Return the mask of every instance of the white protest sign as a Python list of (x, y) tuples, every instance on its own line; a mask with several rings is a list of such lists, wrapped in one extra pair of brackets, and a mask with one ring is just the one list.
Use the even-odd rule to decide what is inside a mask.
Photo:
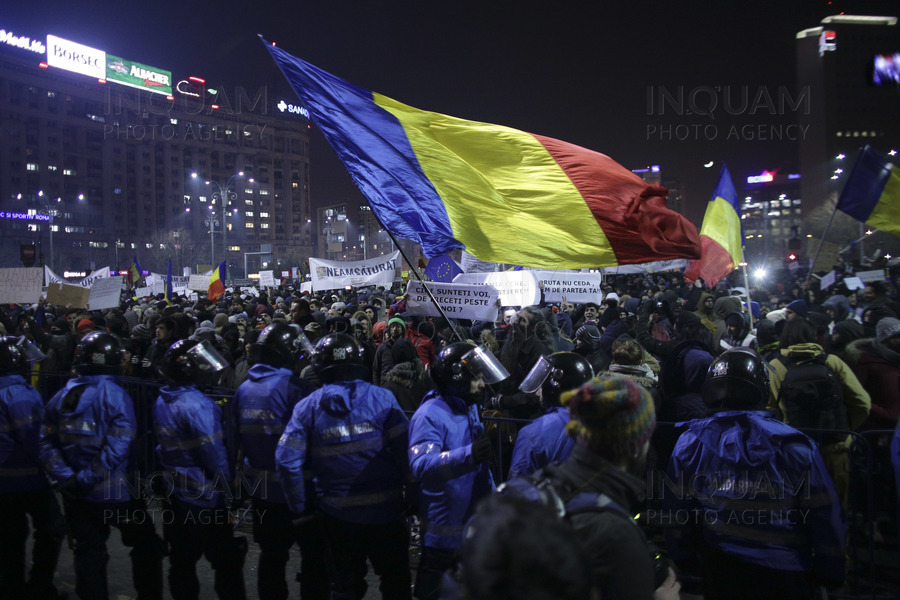
[(836, 277), (836, 271), (833, 270), (821, 278), (820, 283), (820, 289), (824, 290), (828, 288), (835, 283)]
[(856, 273), (856, 276), (863, 281), (867, 283), (873, 281), (883, 281), (887, 278), (885, 276), (885, 271), (882, 269), (878, 269), (874, 270), (862, 271)]
[(543, 286), (545, 302), (561, 302), (564, 295), (567, 302), (579, 303), (592, 302), (599, 304), (603, 298), (601, 287), (603, 276), (600, 272), (595, 273), (537, 270), (533, 272)]
[(497, 263), (482, 261), (466, 251), (462, 251), (461, 256), (460, 265), (464, 272), (469, 273), (488, 273), (497, 271), (498, 267)]
[(386, 255), (363, 261), (350, 261), (346, 262), (325, 260), (311, 257), (309, 262), (312, 279), (312, 286), (314, 290), (340, 289), (349, 286), (359, 287), (371, 285), (391, 285), (395, 278), (397, 269), (400, 264), (400, 251), (395, 251)]
[(274, 272), (271, 270), (264, 271), (259, 271), (259, 282), (260, 288), (271, 287), (275, 287), (278, 285), (275, 280), (274, 276)]
[(312, 283), (310, 282), (304, 282), (300, 284), (300, 291), (301, 293), (306, 292), (310, 293), (313, 291), (312, 288)]
[(242, 295), (249, 294), (256, 298), (259, 294), (259, 290), (254, 287), (245, 287), (241, 286), (240, 289), (240, 294)]
[(122, 286), (122, 280), (121, 276), (111, 277), (96, 279), (90, 289), (88, 303), (90, 310), (98, 310), (117, 307), (120, 302), (120, 297)]
[(205, 292), (208, 291), (211, 277), (209, 275), (197, 274), (191, 274), (189, 280), (187, 288), (196, 291), (201, 291)]
[(860, 277), (846, 277), (843, 281), (847, 288), (852, 291), (865, 288), (865, 284)]
[(6, 268), (0, 269), (0, 302), (7, 303), (33, 303), (38, 301), (41, 297), (44, 272), (41, 267), (33, 268)]
[(134, 290), (134, 295), (139, 298), (149, 296), (153, 293), (151, 287), (142, 287)]
[(196, 292), (191, 292), (189, 296), (189, 299), (194, 302), (197, 302), (199, 298), (199, 294)]
[[(449, 317), (493, 322), (497, 318), (498, 310), (497, 302), (498, 298), (498, 293), (496, 289), (488, 285), (473, 285), (438, 283), (429, 282), (427, 286), (435, 297), (445, 314)], [(441, 316), (440, 312), (429, 296), (422, 281), (412, 280), (407, 287), (407, 312), (412, 315), (433, 316)]]
[(487, 273), (466, 273), (458, 275), (452, 282), (458, 284), (481, 285), (488, 285), (496, 288), (502, 306), (525, 306), (536, 305), (540, 300), (540, 290), (538, 286), (538, 281), (533, 271), (510, 271)]

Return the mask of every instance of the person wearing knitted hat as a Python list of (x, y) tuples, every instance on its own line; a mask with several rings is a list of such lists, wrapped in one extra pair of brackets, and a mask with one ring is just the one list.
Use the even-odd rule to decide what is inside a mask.
[(376, 385), (382, 385), (383, 377), (394, 368), (394, 362), (391, 354), (393, 346), (396, 341), (405, 337), (407, 329), (405, 321), (399, 317), (393, 317), (388, 322), (384, 336), (384, 341), (376, 350), (372, 365), (372, 382)]
[(790, 320), (796, 318), (805, 318), (808, 316), (809, 310), (808, 304), (803, 299), (799, 299), (793, 301), (785, 307), (785, 319)]
[(656, 421), (653, 400), (648, 392), (632, 380), (618, 376), (593, 378), (578, 389), (562, 394), (561, 401), (571, 412), (566, 432), (576, 440), (572, 453), (564, 462), (549, 465), (532, 477), (550, 486), (564, 503), (582, 493), (596, 494), (597, 498), (616, 505), (618, 510), (577, 511), (568, 516), (576, 538), (586, 553), (590, 567), (592, 585), (603, 598), (678, 598), (679, 585), (673, 570), (654, 561), (655, 553), (630, 515), (638, 513), (644, 500), (645, 482), (642, 476)]

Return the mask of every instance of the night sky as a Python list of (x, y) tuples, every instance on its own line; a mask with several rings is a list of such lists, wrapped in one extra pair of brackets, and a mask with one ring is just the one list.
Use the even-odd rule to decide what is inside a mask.
[[(474, 120), (497, 123), (575, 143), (606, 154), (631, 169), (658, 163), (666, 175), (680, 179), (686, 194), (686, 215), (699, 224), (723, 160), (737, 182), (766, 170), (797, 172), (797, 145), (787, 138), (796, 119), (789, 107), (779, 108), (779, 90), (795, 100), (795, 32), (818, 25), (822, 17), (838, 13), (900, 15), (896, 2), (809, 1), (799, 2), (664, 1), (524, 2), (345, 1), (215, 2), (156, 0), (149, 2), (54, 2), (35, 0), (0, 10), (0, 26), (21, 35), (56, 35), (173, 72), (175, 77), (204, 76), (211, 86), (270, 86), (270, 92), (290, 98), (292, 94), (256, 34), (260, 33), (291, 53), (356, 84), (419, 108)], [(311, 169), (313, 205), (364, 199), (314, 126)], [(660, 93), (677, 97), (680, 90), (684, 101), (681, 110), (659, 103)], [(773, 130), (782, 132), (782, 141), (768, 140)]]

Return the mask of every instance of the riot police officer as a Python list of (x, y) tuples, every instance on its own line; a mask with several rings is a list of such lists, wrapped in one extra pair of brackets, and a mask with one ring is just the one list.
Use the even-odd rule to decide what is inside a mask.
[(63, 497), (67, 524), (73, 547), (76, 576), (76, 591), (81, 600), (102, 600), (108, 598), (106, 541), (113, 525), (120, 530), (123, 545), (131, 547), (132, 572), (138, 600), (162, 599), (162, 560), (166, 549), (142, 500), (135, 496), (135, 487), (127, 479), (132, 468), (132, 449), (136, 434), (136, 422), (131, 398), (115, 381), (113, 376), (119, 373), (123, 356), (121, 343), (116, 336), (103, 332), (92, 332), (83, 338), (77, 347), (72, 369), (75, 375), (48, 403), (42, 425), (40, 458), (45, 470)]
[(489, 351), (466, 342), (457, 342), (448, 346), (437, 355), (430, 372), (437, 389), (428, 393), (411, 419), (408, 451), (411, 473), (420, 485), (419, 515), (424, 531), (424, 545), (416, 579), (415, 597), (421, 600), (431, 600), (439, 598), (443, 573), (452, 565), (454, 552), (460, 545), (463, 525), (473, 512), (478, 500), (494, 491), (494, 481), (488, 462), (492, 456), (492, 445), (478, 414), (478, 403), (483, 397), (485, 384), (497, 383), (508, 377), (508, 372)]
[[(0, 516), (0, 538), (3, 542), (0, 546), (0, 599), (10, 600), (22, 598), (38, 600), (57, 598), (58, 594), (53, 586), (53, 577), (66, 527), (57, 500), (40, 468), (39, 459), (39, 435), (43, 405), (40, 394), (26, 382), (25, 375), (30, 375), (25, 347), (14, 337), (1, 337), (0, 342)], [(28, 519), (29, 515), (34, 529), (33, 561), (27, 584), (25, 579), (26, 565), (25, 547), (29, 532)]]
[(247, 379), (238, 389), (234, 397), (235, 420), (238, 428), (238, 440), (241, 458), (240, 477), (251, 496), (254, 511), (253, 535), (260, 548), (257, 578), (257, 588), (260, 600), (286, 600), (289, 594), (284, 575), (291, 547), (296, 542), (300, 548), (302, 569), (298, 576), (302, 598), (306, 600), (327, 600), (330, 594), (321, 530), (314, 521), (295, 528), (292, 524), (293, 517), (287, 504), (275, 464), (276, 447), (297, 403), (313, 391), (312, 385), (294, 375), (301, 358), (310, 359), (313, 349), (306, 337), (294, 326), (282, 323), (276, 323), (265, 327), (251, 350), (257, 361), (249, 370)]
[(573, 352), (557, 352), (546, 357), (540, 356), (518, 389), (527, 394), (540, 393), (543, 414), (519, 431), (512, 455), (509, 474), (510, 478), (527, 475), (553, 462), (565, 460), (571, 452), (574, 445), (574, 439), (566, 434), (566, 426), (569, 422), (569, 411), (560, 404), (560, 396), (563, 392), (576, 389), (595, 376), (590, 363), (582, 356)]
[(154, 408), (155, 426), (160, 464), (167, 478), (169, 506), (164, 523), (165, 537), (170, 546), (169, 587), (174, 600), (197, 600), (200, 591), (195, 566), (201, 556), (206, 556), (214, 570), (214, 587), (219, 599), (242, 600), (246, 598), (243, 567), (247, 547), (245, 537), (234, 537), (232, 520), (229, 510), (232, 474), (224, 439), (221, 407), (200, 390), (215, 383), (225, 365), (224, 359), (209, 342), (186, 339), (175, 342), (166, 353), (159, 371), (168, 384), (161, 389)]
[[(405, 514), (404, 490), (408, 469), (406, 454), (408, 438), (408, 419), (391, 392), (367, 382), (368, 368), (364, 366), (358, 345), (352, 337), (343, 333), (332, 333), (319, 340), (312, 358), (313, 366), (324, 386), (297, 404), (276, 452), (276, 460), (290, 508), (301, 519), (320, 518), (327, 545), (332, 585), (332, 598), (336, 600), (362, 600), (366, 591), (367, 558), (380, 578), (381, 597), (387, 600), (406, 600), (410, 598), (410, 577), (408, 555), (408, 530)], [(315, 481), (317, 513), (313, 516), (304, 480), (304, 470), (309, 470)]]

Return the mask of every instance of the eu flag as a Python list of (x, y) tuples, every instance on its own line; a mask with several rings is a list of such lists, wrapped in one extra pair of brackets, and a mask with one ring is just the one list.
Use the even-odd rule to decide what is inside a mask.
[(435, 282), (447, 283), (452, 282), (457, 275), (464, 272), (455, 261), (447, 255), (443, 255), (430, 260), (424, 272), (425, 275)]

